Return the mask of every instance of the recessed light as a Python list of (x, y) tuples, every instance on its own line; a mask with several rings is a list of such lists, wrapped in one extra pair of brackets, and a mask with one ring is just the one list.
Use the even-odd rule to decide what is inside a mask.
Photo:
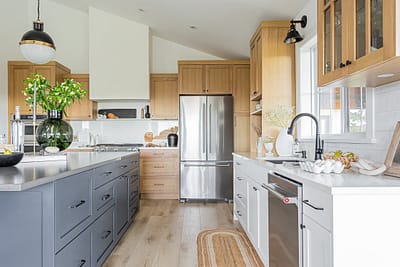
[(197, 29), (197, 27), (193, 25), (189, 26), (190, 29)]
[(145, 10), (141, 8), (139, 8), (138, 11), (143, 12), (145, 12)]
[(387, 78), (392, 77), (395, 75), (392, 73), (385, 73), (377, 75), (378, 78)]

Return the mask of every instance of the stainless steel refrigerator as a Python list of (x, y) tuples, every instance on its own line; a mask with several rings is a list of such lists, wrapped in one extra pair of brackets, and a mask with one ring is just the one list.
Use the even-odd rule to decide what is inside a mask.
[(233, 192), (232, 172), (233, 132), (233, 100), (232, 96), (180, 96), (180, 115), (179, 120), (180, 128), (180, 196), (181, 200), (199, 200), (203, 199), (212, 200), (231, 200)]

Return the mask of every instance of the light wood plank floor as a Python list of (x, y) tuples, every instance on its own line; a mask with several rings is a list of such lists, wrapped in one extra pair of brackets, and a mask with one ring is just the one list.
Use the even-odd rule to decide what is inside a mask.
[(203, 230), (227, 227), (240, 229), (240, 225), (232, 220), (232, 204), (224, 203), (180, 203), (176, 200), (142, 200), (141, 205), (141, 209), (135, 220), (103, 266), (108, 267), (146, 267), (150, 266), (155, 267), (188, 267), (197, 266), (197, 234)]

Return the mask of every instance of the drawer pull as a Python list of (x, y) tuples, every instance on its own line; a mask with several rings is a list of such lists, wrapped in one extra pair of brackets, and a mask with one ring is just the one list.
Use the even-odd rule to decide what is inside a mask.
[(309, 200), (303, 200), (303, 203), (307, 205), (316, 210), (323, 211), (324, 209), (325, 208), (318, 207), (312, 204), (311, 204)]
[(253, 190), (255, 191), (259, 191), (258, 190), (257, 188), (253, 186)]
[(129, 166), (127, 165), (121, 165), (120, 168), (123, 169), (127, 168)]
[(103, 174), (106, 176), (108, 176), (112, 174), (112, 172), (108, 171), (110, 172), (104, 172)]
[(164, 184), (162, 184), (161, 184), (158, 183), (153, 185), (157, 186), (164, 186)]
[(234, 163), (237, 165), (241, 165), (241, 163), (239, 162)]
[(121, 178), (125, 178), (124, 179), (129, 177), (126, 175), (122, 175)]
[(164, 165), (155, 165), (154, 167), (155, 169), (159, 169), (164, 168)]
[(101, 238), (102, 240), (103, 238), (103, 240), (108, 238), (112, 231), (107, 231), (103, 232), (105, 233)]
[(79, 267), (83, 267), (86, 263), (86, 260), (82, 259), (80, 262), (80, 263)]
[(108, 199), (112, 196), (109, 194), (105, 194), (107, 195), (103, 195), (101, 199), (103, 201), (109, 200)]
[(242, 215), (239, 210), (235, 212), (237, 213), (237, 215), (241, 217)]
[(237, 196), (239, 199), (243, 198), (241, 194), (237, 194)]
[(244, 178), (236, 177), (238, 181), (240, 181), (244, 180)]
[(164, 153), (152, 153), (155, 155), (164, 155)]
[(74, 205), (69, 206), (69, 208), (73, 209), (71, 208), (77, 208), (83, 205), (86, 201), (85, 200), (81, 200), (80, 202)]

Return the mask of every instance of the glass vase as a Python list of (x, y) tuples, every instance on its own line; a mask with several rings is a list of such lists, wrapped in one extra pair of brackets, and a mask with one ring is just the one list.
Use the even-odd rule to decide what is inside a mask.
[(36, 135), (36, 139), (42, 150), (43, 150), (49, 153), (54, 153), (65, 150), (72, 142), (73, 138), (73, 130), (69, 123), (63, 120), (62, 119), (62, 111), (52, 110), (48, 110), (48, 118), (40, 123), (37, 129)]

